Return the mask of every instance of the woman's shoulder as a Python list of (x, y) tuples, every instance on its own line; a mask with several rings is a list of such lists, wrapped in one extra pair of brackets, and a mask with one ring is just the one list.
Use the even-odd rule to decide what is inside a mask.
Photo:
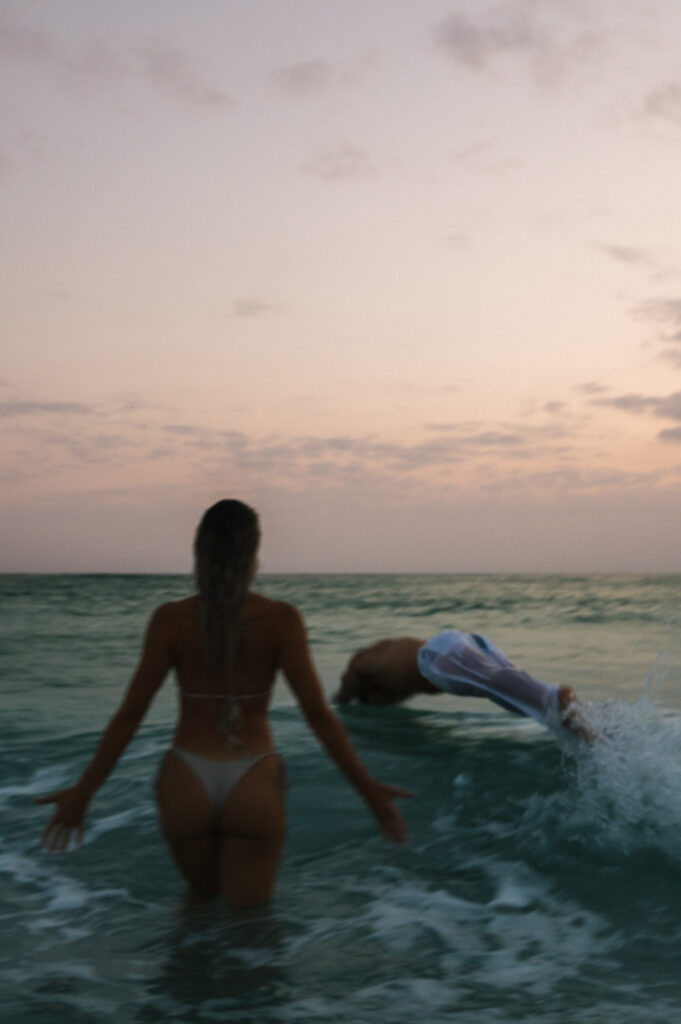
[(166, 602), (157, 607), (156, 612), (160, 613), (166, 616), (180, 615), (184, 615), (193, 611), (197, 604), (198, 599), (196, 595), (192, 595), (187, 597)]
[(257, 642), (273, 642), (278, 662), (289, 656), (292, 650), (301, 650), (307, 646), (306, 629), (301, 615), (296, 606), (286, 601), (271, 599), (259, 594), (249, 594), (244, 624), (249, 634)]
[(194, 618), (197, 598), (194, 595), (187, 598), (166, 602), (158, 606), (154, 611), (151, 617), (151, 624), (161, 627), (166, 626), (172, 628), (183, 622)]
[(255, 620), (259, 619), (284, 624), (289, 623), (293, 618), (300, 619), (300, 614), (294, 605), (284, 601), (273, 599), (254, 591), (249, 591), (245, 611), (247, 618)]

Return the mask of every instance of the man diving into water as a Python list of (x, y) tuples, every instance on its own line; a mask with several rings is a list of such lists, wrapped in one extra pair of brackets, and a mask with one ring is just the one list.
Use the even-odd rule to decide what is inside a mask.
[(594, 738), (586, 725), (574, 690), (568, 686), (557, 686), (540, 681), (515, 666), (492, 641), (481, 635), (446, 631), (427, 641), (411, 637), (382, 640), (355, 653), (348, 663), (341, 679), (341, 686), (335, 698), (339, 704), (356, 700), (374, 706), (385, 706), (401, 702), (418, 693), (434, 694), (442, 692), (471, 697), (485, 697), (506, 709), (533, 718), (557, 732), (566, 731), (589, 742)]

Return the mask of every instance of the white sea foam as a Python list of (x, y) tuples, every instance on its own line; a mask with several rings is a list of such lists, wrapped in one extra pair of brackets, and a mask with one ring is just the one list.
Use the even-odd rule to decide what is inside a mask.
[(469, 789), (471, 785), (471, 777), (466, 773), (462, 772), (454, 778), (452, 785), (455, 790), (460, 791)]
[(53, 963), (50, 964), (50, 976), (53, 977), (71, 978), (79, 981), (96, 982), (100, 980), (98, 974), (92, 966), (87, 964), (70, 961), (69, 962)]
[(646, 696), (634, 704), (615, 701), (588, 706), (588, 722), (598, 737), (593, 745), (575, 750), (576, 793), (571, 806), (566, 809), (565, 828), (586, 830), (594, 842), (629, 852), (648, 847), (657, 848), (676, 861), (681, 860), (681, 721), (677, 715), (664, 715)]
[(535, 887), (529, 888), (511, 877), (501, 881), (497, 895), (491, 903), (490, 906), (496, 909), (522, 910), (528, 907), (536, 897)]
[[(488, 900), (476, 903), (413, 881), (397, 885), (375, 897), (368, 906), (363, 923), (370, 925), (375, 949), (386, 948), (406, 961), (421, 964), (424, 948), (431, 950), (431, 958), (439, 976), (449, 977), (453, 986), (462, 979), (479, 989), (521, 989), (526, 995), (547, 996), (556, 984), (579, 976), (586, 963), (596, 957), (602, 960), (614, 942), (608, 938), (608, 923), (597, 914), (588, 911), (553, 890), (552, 882), (522, 864), (511, 864), (491, 859), (479, 865), (494, 885), (494, 895)], [(434, 999), (433, 1009), (441, 1005), (438, 999)]]
[(92, 895), (85, 887), (71, 879), (61, 878), (53, 882), (51, 897), (46, 907), (48, 912), (69, 911), (87, 906), (91, 901)]
[(490, 916), (485, 925), (486, 951), (473, 965), (469, 965), (466, 973), (482, 987), (495, 987), (500, 989), (519, 988), (537, 995), (549, 995), (557, 983), (580, 975), (586, 965), (597, 957), (601, 959), (613, 943), (607, 938), (608, 927), (607, 922), (562, 898), (555, 898), (528, 913), (518, 914), (497, 914)]
[(134, 806), (123, 811), (96, 819), (88, 827), (83, 842), (84, 846), (97, 840), (101, 836), (120, 829), (140, 819), (141, 812), (139, 806)]
[(9, 876), (14, 887), (44, 881), (49, 877), (49, 872), (33, 857), (15, 850), (10, 850), (0, 854), (0, 874), (5, 874)]
[(45, 794), (60, 788), (66, 784), (69, 778), (67, 769), (58, 768), (43, 768), (36, 771), (28, 782), (0, 787), (0, 810), (4, 810), (7, 805), (13, 798), (22, 797), (27, 799)]

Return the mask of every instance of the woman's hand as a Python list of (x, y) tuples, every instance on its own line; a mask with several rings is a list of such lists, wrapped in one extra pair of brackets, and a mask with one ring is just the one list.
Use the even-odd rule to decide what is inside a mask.
[(401, 846), (406, 842), (408, 835), (408, 826), (394, 803), (396, 798), (409, 798), (413, 796), (412, 792), (404, 788), (378, 782), (374, 782), (371, 793), (366, 799), (383, 835)]
[(68, 849), (71, 839), (75, 836), (76, 845), (81, 845), (84, 828), (84, 820), (89, 802), (89, 798), (78, 784), (73, 786), (41, 797), (35, 798), (34, 802), (38, 804), (46, 804), (53, 803), (57, 805), (51, 818), (43, 833), (40, 844), (51, 853), (58, 852), (64, 852)]

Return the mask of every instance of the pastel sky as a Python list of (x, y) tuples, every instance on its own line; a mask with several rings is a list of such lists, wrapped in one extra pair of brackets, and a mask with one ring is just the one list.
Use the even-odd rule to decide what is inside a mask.
[(223, 496), (238, 496), (258, 507), (264, 525), (263, 570), (280, 571), (681, 571), (681, 4), (674, 0), (170, 0), (1, 0), (0, 5), (0, 163), (2, 294), (0, 571), (186, 571), (193, 530), (204, 507)]

